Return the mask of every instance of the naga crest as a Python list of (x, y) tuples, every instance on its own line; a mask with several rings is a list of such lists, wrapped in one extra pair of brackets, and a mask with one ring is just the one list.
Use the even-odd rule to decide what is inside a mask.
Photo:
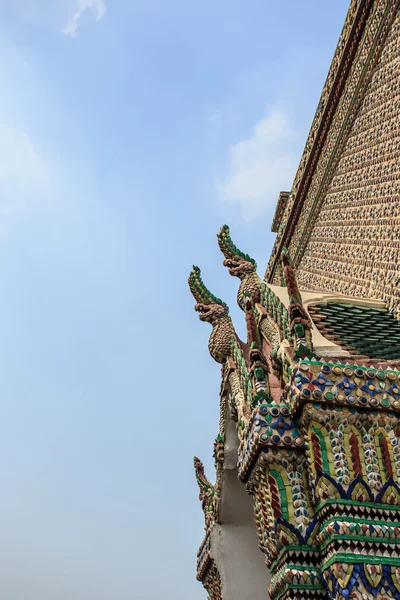
[(250, 273), (254, 273), (256, 271), (257, 265), (256, 261), (248, 255), (240, 251), (233, 243), (230, 236), (230, 229), (228, 225), (223, 225), (220, 231), (217, 235), (218, 243), (221, 250), (225, 257), (223, 265), (227, 267), (231, 275), (241, 278)]
[(229, 308), (224, 302), (212, 294), (204, 284), (201, 278), (201, 273), (199, 268), (194, 266), (189, 276), (188, 280), (190, 289), (197, 302), (195, 309), (199, 314), (200, 320), (209, 322), (213, 328), (208, 345), (209, 351), (214, 360), (222, 364), (231, 353), (232, 345), (232, 340), (235, 335), (235, 333), (231, 319), (229, 315)]
[(211, 484), (205, 475), (203, 463), (196, 457), (194, 457), (195, 476), (199, 487), (199, 498), (201, 502), (205, 517), (206, 527), (212, 522), (216, 520), (216, 490), (215, 485)]
[(233, 243), (230, 236), (230, 230), (227, 225), (223, 225), (217, 236), (219, 246), (225, 258), (223, 265), (227, 267), (231, 275), (238, 277), (241, 281), (237, 296), (237, 302), (241, 309), (245, 311), (245, 306), (246, 302), (245, 297), (246, 295), (251, 297), (252, 302), (260, 303), (262, 294), (262, 283), (256, 272), (257, 264), (255, 260), (248, 255), (240, 251)]
[(228, 316), (229, 312), (228, 306), (221, 300), (212, 294), (207, 288), (202, 281), (200, 268), (194, 265), (188, 279), (189, 286), (192, 293), (197, 302), (195, 306), (195, 311), (200, 313), (199, 317), (201, 321), (206, 321), (214, 325), (217, 323), (218, 319)]

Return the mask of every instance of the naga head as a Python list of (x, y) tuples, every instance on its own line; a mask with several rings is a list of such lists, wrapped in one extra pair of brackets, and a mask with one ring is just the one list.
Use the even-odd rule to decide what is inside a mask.
[(213, 295), (207, 288), (202, 281), (200, 268), (194, 265), (188, 279), (189, 286), (192, 293), (197, 302), (195, 306), (195, 311), (199, 313), (199, 317), (201, 321), (205, 321), (215, 325), (219, 319), (228, 316), (229, 312), (228, 306), (221, 300)]
[(230, 230), (227, 225), (223, 225), (220, 231), (217, 235), (218, 243), (221, 250), (225, 257), (224, 263), (222, 264), (228, 268), (230, 275), (242, 278), (251, 273), (255, 272), (257, 268), (257, 264), (255, 260), (248, 255), (240, 251), (233, 243), (230, 236)]

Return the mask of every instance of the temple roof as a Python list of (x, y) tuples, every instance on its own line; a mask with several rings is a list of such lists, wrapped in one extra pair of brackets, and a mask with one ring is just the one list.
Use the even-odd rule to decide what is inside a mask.
[(389, 360), (400, 360), (400, 323), (384, 308), (335, 302), (330, 302), (325, 305), (319, 304), (307, 307), (315, 325), (322, 334), (350, 352), (370, 358), (377, 358)]
[(390, 311), (400, 318), (400, 164), (398, 154), (400, 131), (399, 109), (400, 103), (400, 4), (392, 0), (382, 3), (377, 0), (352, 0), (322, 92), (290, 194), (279, 198), (272, 229), (277, 235), (265, 276), (265, 282), (281, 285), (282, 279), (281, 257), (284, 249), (288, 249), (300, 289), (339, 293), (349, 297), (384, 300)]
[(282, 219), (290, 196), (290, 192), (281, 191), (279, 195), (277, 204), (271, 228), (272, 233), (277, 233), (281, 224)]
[[(285, 214), (281, 216), (280, 222), (281, 226), (266, 274), (266, 280), (271, 282), (275, 270), (280, 258), (280, 253), (283, 246), (289, 247), (290, 241), (300, 216), (310, 186), (313, 173), (318, 164), (318, 160), (325, 144), (333, 118), (341, 97), (352, 62), (356, 54), (359, 43), (374, 0), (369, 0), (360, 3), (356, 0), (352, 0), (350, 6), (321, 95), (295, 178), (290, 195), (290, 201), (286, 203)], [(279, 207), (279, 196), (277, 211)]]

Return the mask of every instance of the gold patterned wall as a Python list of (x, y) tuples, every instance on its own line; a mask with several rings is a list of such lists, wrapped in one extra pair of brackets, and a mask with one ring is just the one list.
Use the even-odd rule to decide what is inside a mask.
[(308, 289), (323, 289), (341, 292), (350, 295), (383, 298), (398, 304), (400, 297), (400, 115), (400, 14), (399, 12), (389, 33), (361, 106), (316, 220), (298, 271), (300, 285)]

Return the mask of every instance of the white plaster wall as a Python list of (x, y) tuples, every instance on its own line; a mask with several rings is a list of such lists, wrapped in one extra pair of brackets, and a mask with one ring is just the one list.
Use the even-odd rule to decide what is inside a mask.
[(221, 498), (219, 510), (219, 523), (214, 526), (211, 535), (211, 554), (220, 573), (222, 586), (222, 594), (223, 600), (269, 600), (268, 590), (270, 582), (270, 576), (264, 560), (264, 556), (259, 547), (253, 513), (253, 499), (247, 492), (245, 486), (238, 478), (237, 460), (238, 452), (238, 438), (235, 424), (227, 414), (226, 421), (226, 436), (224, 448), (224, 461), (221, 485)]
[(216, 525), (213, 530), (211, 541), (211, 551), (220, 573), (221, 579), (223, 600), (269, 600), (268, 590), (270, 583), (270, 575), (264, 561), (264, 556), (258, 547), (255, 525), (251, 523), (239, 525)]

